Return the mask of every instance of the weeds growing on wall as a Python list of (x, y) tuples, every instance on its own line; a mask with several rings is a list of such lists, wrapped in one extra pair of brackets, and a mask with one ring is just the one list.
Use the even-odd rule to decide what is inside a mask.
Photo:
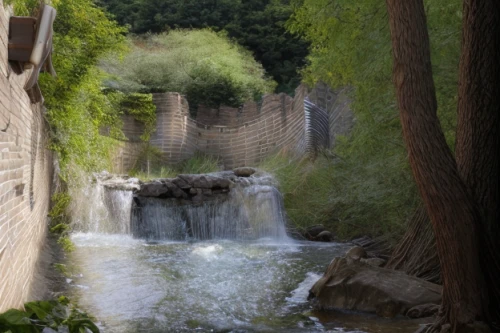
[(13, 333), (38, 333), (47, 332), (70, 333), (80, 333), (85, 332), (100, 333), (99, 328), (93, 323), (93, 319), (87, 314), (77, 309), (66, 297), (62, 296), (58, 300), (48, 301), (37, 301), (25, 303), (24, 310), (12, 309), (0, 314), (0, 332)]
[(121, 113), (130, 115), (134, 117), (134, 119), (144, 124), (144, 130), (141, 139), (146, 142), (149, 141), (151, 135), (156, 129), (156, 107), (152, 99), (152, 94), (134, 93), (124, 94), (115, 90), (114, 94), (119, 99), (117, 104)]

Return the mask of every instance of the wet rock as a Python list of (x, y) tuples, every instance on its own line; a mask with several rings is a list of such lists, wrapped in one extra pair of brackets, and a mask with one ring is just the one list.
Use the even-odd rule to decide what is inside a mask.
[(227, 173), (222, 175), (225, 177), (216, 176), (215, 174), (193, 174), (181, 175), (172, 179), (158, 179), (146, 183), (142, 183), (139, 189), (135, 192), (137, 196), (181, 199), (181, 202), (201, 202), (205, 200), (214, 200), (215, 196), (221, 194), (227, 195), (233, 184), (232, 180), (228, 179), (231, 175)]
[(397, 316), (401, 311), (402, 305), (401, 303), (393, 300), (387, 300), (389, 301), (378, 303), (376, 306), (376, 311), (375, 311), (378, 316), (386, 318), (393, 318)]
[(335, 239), (334, 238), (333, 234), (329, 231), (326, 230), (321, 232), (316, 236), (315, 241), (327, 242), (331, 242)]
[(316, 226), (309, 227), (304, 233), (304, 237), (309, 240), (314, 240), (321, 232), (326, 231), (326, 228), (322, 225), (314, 225)]
[(420, 318), (429, 317), (434, 315), (438, 313), (440, 306), (436, 304), (424, 304), (413, 307), (407, 311), (406, 316), (413, 319)]
[(175, 184), (172, 182), (166, 182), (166, 186), (167, 186), (172, 197), (177, 198), (187, 199), (188, 198), (188, 194)]
[(181, 189), (184, 190), (189, 190), (192, 186), (185, 180), (179, 177), (173, 178), (171, 182)]
[(131, 191), (138, 190), (140, 187), (140, 181), (136, 178), (131, 177), (124, 175), (118, 175), (110, 174), (106, 172), (101, 172), (101, 173), (93, 175), (96, 181), (103, 185), (105, 188), (114, 190)]
[(369, 265), (377, 267), (381, 267), (386, 264), (386, 260), (379, 258), (362, 258), (360, 261)]
[(257, 171), (253, 168), (249, 167), (241, 167), (233, 170), (234, 174), (239, 177), (248, 177), (254, 174)]
[[(405, 313), (413, 307), (424, 304), (439, 304), (441, 300), (441, 286), (429, 282), (415, 277), (409, 276), (402, 272), (372, 266), (356, 260), (349, 260), (345, 258), (335, 258), (330, 264), (322, 278), (317, 281), (309, 292), (309, 298), (316, 309), (330, 309), (334, 308), (370, 312), (389, 317)], [(359, 258), (362, 253), (356, 253)]]
[(177, 177), (181, 179), (186, 182), (186, 187), (188, 183), (191, 187), (200, 188), (207, 188), (205, 189), (214, 188), (230, 188), (232, 184), (232, 181), (226, 178), (216, 176), (208, 174), (182, 174)]
[(141, 184), (140, 188), (136, 193), (137, 195), (145, 197), (163, 197), (168, 196), (169, 192), (169, 190), (168, 186), (164, 183), (160, 181), (152, 181), (147, 183)]
[(359, 260), (363, 258), (367, 258), (367, 254), (364, 248), (363, 248), (359, 246), (355, 246), (348, 250), (346, 254), (346, 258), (349, 258), (353, 260)]

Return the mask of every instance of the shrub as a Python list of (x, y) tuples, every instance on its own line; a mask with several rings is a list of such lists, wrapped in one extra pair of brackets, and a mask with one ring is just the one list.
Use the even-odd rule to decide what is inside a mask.
[(106, 84), (125, 92), (179, 92), (186, 95), (191, 105), (196, 106), (200, 103), (212, 107), (217, 107), (221, 105), (237, 106), (248, 100), (260, 98), (265, 93), (272, 92), (276, 83), (266, 77), (261, 65), (255, 61), (250, 53), (228, 39), (224, 34), (206, 30), (175, 30), (163, 34), (132, 38), (130, 42), (132, 51), (120, 62), (115, 57), (102, 62), (102, 68), (114, 76), (114, 80), (109, 80)]

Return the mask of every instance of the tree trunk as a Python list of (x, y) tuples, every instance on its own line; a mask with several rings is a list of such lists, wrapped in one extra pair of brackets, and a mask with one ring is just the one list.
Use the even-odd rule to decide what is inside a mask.
[(444, 137), (436, 112), (437, 106), (430, 59), (430, 49), (423, 0), (386, 0), (389, 18), (393, 51), (393, 76), (405, 143), (408, 149), (410, 165), (420, 193), (434, 229), (443, 282), (443, 302), (440, 316), (443, 321), (451, 324), (454, 331), (466, 324), (481, 318), (483, 314), (482, 301), (483, 292), (481, 288), (483, 281), (479, 263), (478, 240), (476, 227), (479, 217), (475, 204), (459, 175), (455, 161)]
[(462, 50), (459, 71), (458, 112), (456, 159), (460, 175), (470, 190), (479, 208), (482, 223), (477, 226), (480, 231), (481, 243), (480, 254), (489, 296), (489, 303), (483, 306), (487, 310), (490, 323), (498, 328), (500, 315), (500, 286), (497, 281), (500, 274), (500, 257), (497, 253), (500, 246), (499, 222), (500, 218), (500, 74), (500, 6), (498, 1), (486, 1), (470, 0), (463, 3), (463, 23)]
[(436, 250), (436, 243), (432, 226), (424, 206), (420, 205), (409, 219), (406, 233), (393, 252), (385, 267), (391, 269), (399, 270), (403, 271), (409, 275), (418, 277), (434, 283), (441, 283), (440, 269), (440, 265)]

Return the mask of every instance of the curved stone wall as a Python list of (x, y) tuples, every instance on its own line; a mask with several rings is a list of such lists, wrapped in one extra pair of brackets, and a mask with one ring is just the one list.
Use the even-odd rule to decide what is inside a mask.
[[(153, 101), (157, 108), (157, 130), (151, 137), (150, 144), (162, 151), (164, 164), (174, 165), (193, 156), (197, 151), (210, 155), (219, 156), (224, 170), (242, 166), (254, 166), (273, 153), (283, 149), (301, 156), (318, 151), (310, 148), (318, 131), (322, 131), (321, 136), (331, 139), (321, 140), (321, 146), (331, 146), (337, 134), (346, 134), (352, 125), (353, 119), (349, 107), (349, 101), (343, 92), (334, 92), (324, 85), (319, 85), (310, 92), (303, 84), (296, 89), (294, 98), (285, 94), (267, 95), (259, 102), (247, 102), (240, 108), (221, 107), (220, 109), (210, 109), (203, 106), (199, 106), (196, 119), (190, 118), (188, 101), (178, 93), (169, 93), (153, 94)], [(124, 117), (124, 133), (131, 141), (122, 145), (115, 161), (115, 171), (126, 172), (132, 167), (134, 156), (138, 159), (140, 145), (135, 143), (142, 127), (131, 117)], [(305, 109), (305, 99), (322, 106)], [(318, 116), (311, 117), (311, 112), (317, 112)]]
[[(177, 93), (171, 93), (153, 94), (153, 101), (157, 108), (157, 128), (150, 141), (151, 145), (160, 149), (163, 154), (165, 164), (173, 165), (189, 158), (198, 151), (219, 157), (224, 169), (257, 164), (271, 153), (284, 148), (302, 155), (305, 151), (305, 131), (304, 98), (307, 89), (301, 86), (297, 89), (295, 98), (282, 94), (265, 96), (261, 103), (249, 102), (239, 109), (235, 108), (223, 107), (219, 110), (214, 110), (200, 107), (196, 120), (189, 117), (189, 106), (185, 98)], [(137, 135), (137, 126), (132, 125), (133, 119), (124, 118), (124, 133), (132, 141)]]

